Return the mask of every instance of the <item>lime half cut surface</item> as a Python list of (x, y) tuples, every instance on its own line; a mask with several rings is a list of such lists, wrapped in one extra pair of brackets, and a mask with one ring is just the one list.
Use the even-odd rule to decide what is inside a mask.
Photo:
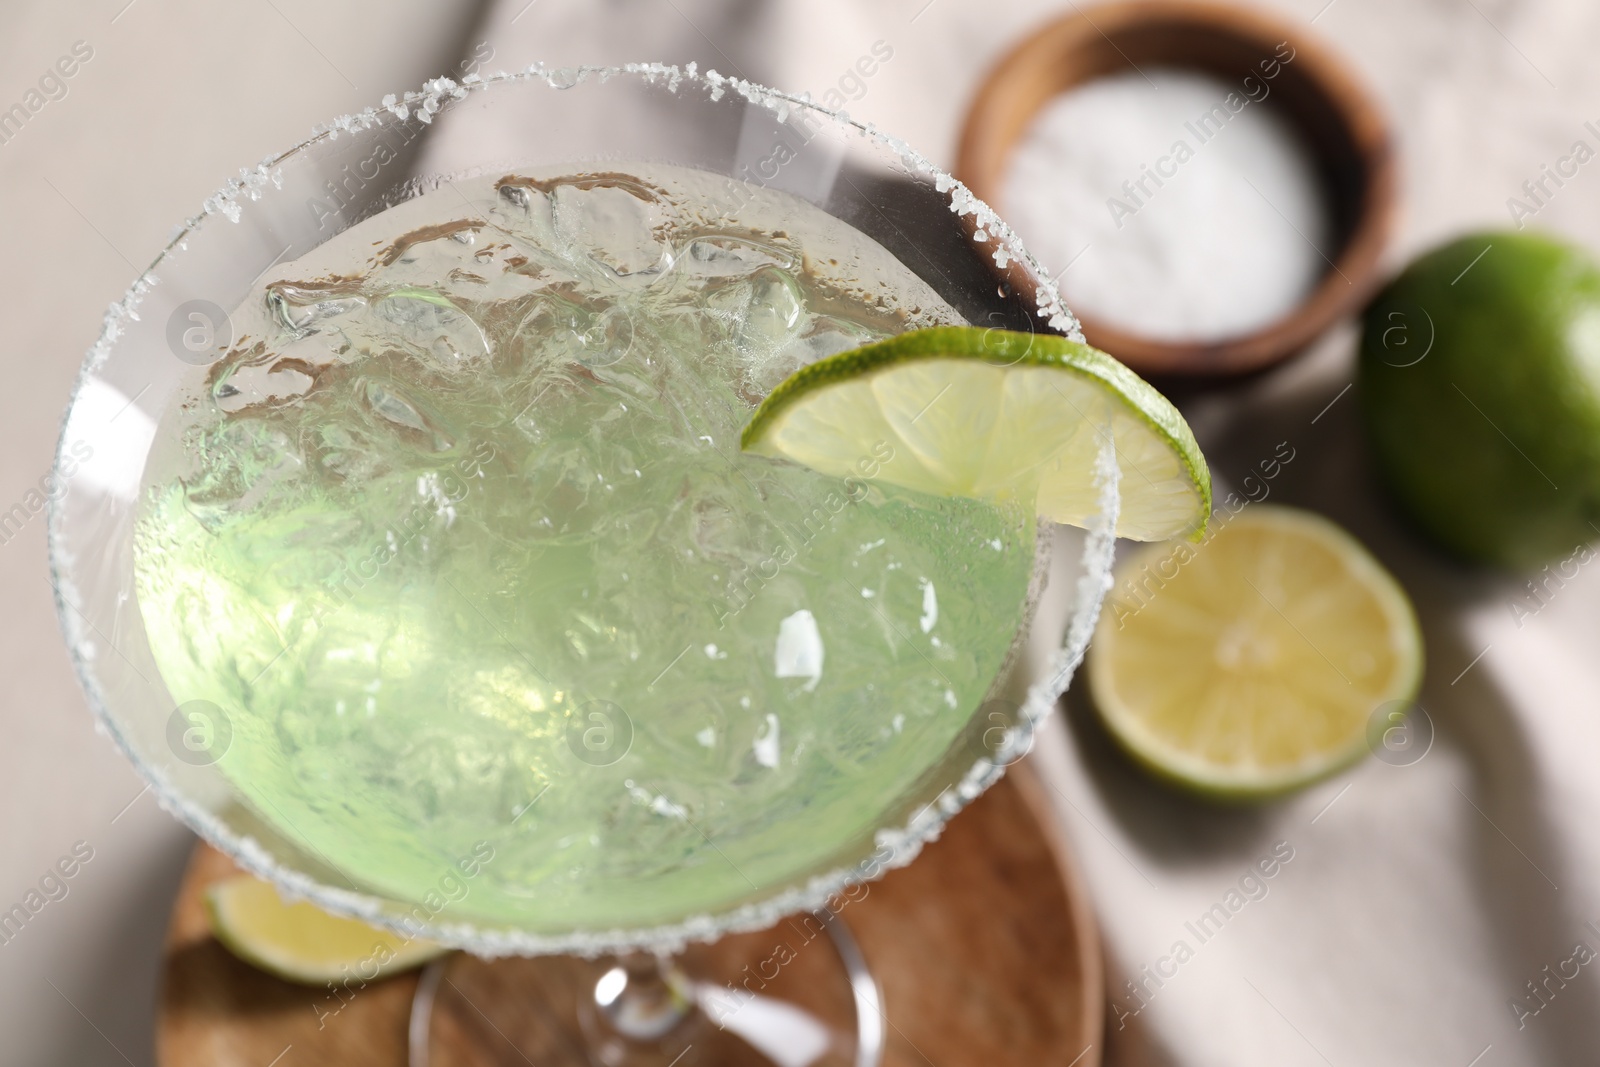
[(745, 427), (741, 443), (746, 451), (787, 459), (836, 477), (877, 479), (926, 493), (1005, 503), (1034, 500), (1037, 515), (1065, 525), (1087, 526), (1099, 507), (1095, 462), (1109, 434), (1115, 445), (1121, 498), (1117, 535), (1147, 541), (1201, 534), (1210, 508), (1210, 475), (1190, 430), (1177, 410), (1155, 389), (1107, 354), (1068, 338), (965, 327), (933, 327), (827, 357), (796, 372), (774, 390)]
[(1347, 532), (1318, 515), (1286, 507), (1254, 504), (1230, 519), (1201, 544), (1152, 545), (1139, 549), (1118, 567), (1087, 658), (1092, 699), (1111, 734), (1140, 762), (1162, 777), (1219, 799), (1260, 799), (1302, 786), (1353, 762), (1366, 751), (1373, 714), (1410, 706), (1420, 683), (1424, 656), (1418, 624), (1408, 599), (1391, 575)]

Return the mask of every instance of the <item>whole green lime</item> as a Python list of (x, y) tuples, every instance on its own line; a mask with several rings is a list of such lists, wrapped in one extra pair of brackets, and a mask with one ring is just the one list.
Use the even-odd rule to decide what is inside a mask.
[(1493, 231), (1461, 237), (1420, 257), (1376, 297), (1365, 312), (1358, 381), (1365, 425), (1380, 476), (1404, 512), (1436, 543), (1458, 557), (1516, 568), (1538, 566), (1600, 536), (1600, 268), (1584, 250), (1545, 236)]

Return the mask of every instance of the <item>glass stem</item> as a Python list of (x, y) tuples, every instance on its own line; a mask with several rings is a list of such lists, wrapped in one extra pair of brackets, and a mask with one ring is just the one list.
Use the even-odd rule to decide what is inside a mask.
[(672, 957), (665, 954), (641, 953), (618, 958), (596, 981), (592, 994), (597, 1020), (624, 1040), (636, 1042), (658, 1042), (680, 1025), (696, 1008), (692, 982)]

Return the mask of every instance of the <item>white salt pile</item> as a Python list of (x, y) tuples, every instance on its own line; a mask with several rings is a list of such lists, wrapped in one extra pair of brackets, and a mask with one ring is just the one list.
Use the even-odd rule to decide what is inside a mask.
[(1030, 251), (1057, 280), (1068, 306), (1091, 318), (1151, 339), (1215, 341), (1253, 332), (1296, 308), (1327, 269), (1329, 225), (1313, 171), (1290, 127), (1261, 103), (1272, 93), (1272, 81), (1253, 77), (1234, 84), (1189, 71), (1148, 68), (1092, 81), (1048, 103), (1019, 143), (1003, 193), (1003, 211)]

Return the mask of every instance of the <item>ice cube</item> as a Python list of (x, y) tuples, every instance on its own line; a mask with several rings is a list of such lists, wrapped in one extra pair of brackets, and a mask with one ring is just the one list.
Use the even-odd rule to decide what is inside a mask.
[(796, 281), (788, 272), (766, 267), (753, 276), (749, 303), (746, 307), (740, 337), (741, 344), (750, 348), (771, 351), (784, 346), (799, 334), (805, 314), (803, 295)]
[(529, 443), (536, 444), (542, 443), (546, 436), (542, 423), (542, 418), (536, 418), (527, 408), (513, 418), (512, 424)]
[[(285, 361), (304, 366), (308, 373), (315, 374), (327, 367), (350, 361), (355, 354), (342, 328), (323, 332), (311, 332), (299, 337), (292, 337), (275, 347), (277, 352)], [(351, 323), (361, 316), (352, 316)]]
[(364, 395), (369, 408), (387, 423), (418, 434), (426, 447), (435, 452), (448, 451), (453, 445), (453, 441), (423, 416), (414, 403), (399, 393), (393, 385), (370, 380), (365, 383)]
[(589, 368), (609, 367), (620, 362), (632, 351), (635, 333), (632, 314), (623, 305), (612, 305), (597, 313), (591, 308), (553, 297), (540, 298), (524, 316), (514, 333), (517, 339), (528, 344), (539, 363), (547, 365), (551, 362), (576, 363)]
[(692, 542), (703, 556), (735, 560), (740, 558), (742, 547), (749, 542), (749, 533), (738, 512), (728, 502), (708, 497), (695, 502), (691, 510)]
[(856, 323), (824, 316), (816, 316), (811, 321), (809, 329), (797, 340), (803, 349), (802, 362), (807, 364), (837, 353), (861, 346), (883, 338), (883, 334)]
[(415, 408), (407, 401), (376, 382), (368, 382), (365, 391), (368, 402), (374, 411), (382, 417), (399, 425), (419, 431), (427, 431), (427, 425)]
[(657, 203), (653, 194), (634, 184), (620, 181), (610, 184), (569, 183), (556, 186), (551, 195), (552, 220), (556, 237), (575, 253), (581, 253), (619, 277), (659, 273), (672, 265), (672, 246), (656, 236), (657, 225), (652, 210)]
[(552, 213), (553, 206), (548, 183), (527, 178), (509, 177), (497, 184), (497, 199), (488, 211), (489, 219), (503, 234), (522, 239), (532, 250), (550, 249), (554, 243), (555, 228)]
[(579, 360), (588, 367), (595, 368), (611, 366), (623, 360), (632, 350), (635, 332), (633, 320), (627, 309), (619, 305), (607, 309), (584, 335), (584, 353)]
[(697, 237), (687, 245), (674, 264), (675, 269), (691, 276), (711, 278), (740, 277), (752, 274), (763, 267), (777, 267), (788, 272), (797, 266), (795, 257), (784, 249), (748, 238), (723, 235)]
[(512, 183), (507, 183), (499, 187), (497, 191), (499, 196), (504, 202), (512, 207), (525, 213), (529, 211), (532, 205), (533, 193), (528, 186)]
[(440, 369), (450, 370), (470, 361), (486, 358), (489, 353), (489, 342), (483, 330), (468, 314), (442, 295), (424, 289), (400, 289), (386, 295), (373, 303), (373, 319), (382, 324), (377, 331), (379, 339), (420, 357)]
[(369, 482), (390, 470), (388, 459), (379, 443), (364, 432), (342, 423), (330, 423), (321, 427), (317, 437), (320, 443), (318, 461), (324, 469), (338, 478), (353, 483)]
[(565, 539), (585, 536), (592, 527), (595, 516), (585, 508), (592, 492), (598, 489), (599, 481), (582, 448), (569, 446), (562, 448), (543, 448), (531, 450), (522, 473), (523, 491), (536, 515), (524, 532), (527, 537), (543, 540), (552, 538)]
[(280, 282), (267, 287), (266, 299), (270, 314), (286, 328), (299, 336), (318, 331), (331, 321), (365, 308), (366, 300), (348, 283), (336, 283), (326, 286)]
[(286, 357), (267, 363), (243, 363), (218, 378), (212, 389), (212, 398), (219, 409), (229, 414), (260, 404), (278, 403), (302, 396), (310, 391), (316, 382), (315, 368), (299, 360)]
[(732, 351), (742, 373), (744, 391), (756, 400), (809, 360), (810, 350), (797, 342), (810, 331), (812, 322), (804, 307), (803, 296), (795, 279), (786, 272), (769, 267), (760, 270), (747, 281), (738, 282), (708, 296), (706, 304), (726, 326)]
[(186, 503), (189, 510), (204, 527), (214, 531), (232, 516), (247, 513), (279, 484), (292, 481), (303, 467), (303, 459), (286, 433), (269, 419), (245, 415), (225, 422), (214, 432), (206, 434), (202, 447), (213, 460), (186, 485)]

